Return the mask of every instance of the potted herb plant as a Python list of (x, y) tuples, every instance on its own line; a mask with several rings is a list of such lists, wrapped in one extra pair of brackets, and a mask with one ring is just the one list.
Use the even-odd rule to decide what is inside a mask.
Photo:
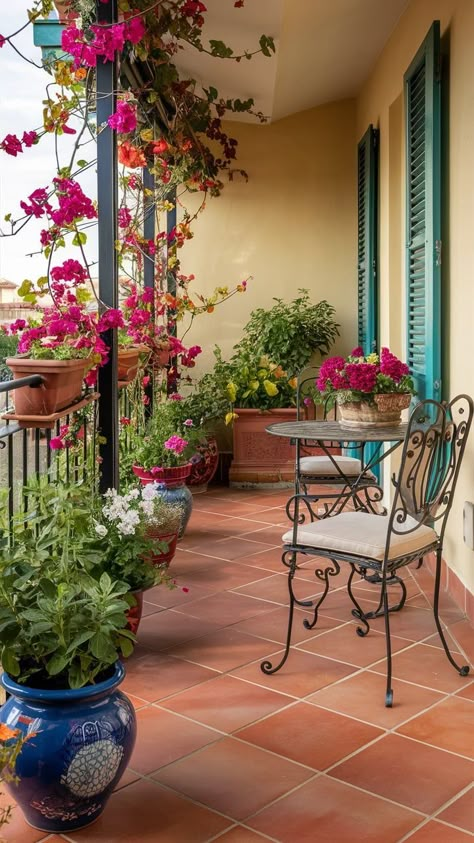
[(58, 517), (44, 505), (22, 511), (14, 523), (12, 545), (3, 537), (0, 561), (0, 656), (5, 673), (1, 677), (3, 687), (11, 695), (1, 710), (0, 722), (10, 729), (17, 729), (26, 740), (16, 760), (14, 781), (7, 785), (30, 825), (47, 833), (66, 832), (83, 828), (98, 817), (125, 770), (135, 742), (136, 724), (133, 706), (117, 688), (126, 674), (118, 656), (128, 656), (133, 649), (134, 636), (127, 628), (128, 584), (115, 581), (105, 572), (97, 579), (87, 572), (94, 555), (90, 547), (86, 512), (76, 512), (72, 496), (67, 506), (60, 506)]
[(383, 347), (380, 352), (364, 356), (362, 348), (356, 347), (347, 358), (333, 357), (326, 360), (321, 367), (316, 385), (323, 401), (332, 398), (336, 401), (343, 425), (349, 427), (356, 425), (369, 427), (398, 424), (401, 422), (401, 411), (409, 407), (412, 397), (415, 393), (413, 381), (410, 375), (409, 367), (390, 352), (389, 348)]

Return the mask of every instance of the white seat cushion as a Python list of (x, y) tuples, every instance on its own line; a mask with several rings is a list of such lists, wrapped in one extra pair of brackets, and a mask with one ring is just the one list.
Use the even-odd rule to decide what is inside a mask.
[[(337, 470), (331, 459), (327, 456), (309, 456), (300, 458), (299, 463), (299, 467), (301, 475), (322, 476), (334, 476), (338, 477)], [(343, 474), (349, 477), (357, 477), (361, 472), (361, 461), (356, 458), (345, 456), (334, 456), (334, 460)], [(374, 476), (369, 470), (366, 475)]]
[[(349, 553), (368, 559), (383, 560), (384, 556), (389, 517), (359, 512), (346, 512), (298, 527), (297, 544), (324, 549), (331, 549), (344, 553)], [(414, 518), (408, 517), (403, 525), (407, 533), (392, 533), (388, 558), (392, 559), (416, 552), (436, 542), (438, 537), (434, 530), (426, 526), (418, 526)], [(294, 531), (290, 530), (283, 535), (282, 539), (285, 544), (292, 544)], [(417, 526), (416, 531), (407, 532)]]

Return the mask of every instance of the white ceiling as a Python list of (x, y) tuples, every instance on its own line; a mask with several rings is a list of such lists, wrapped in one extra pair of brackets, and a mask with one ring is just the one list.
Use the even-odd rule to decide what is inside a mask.
[(248, 61), (244, 59), (239, 63), (211, 58), (188, 48), (182, 51), (179, 61), (180, 69), (190, 73), (205, 86), (213, 84), (224, 97), (254, 97), (257, 110), (261, 110), (272, 120), (328, 102), (355, 96), (370, 72), (402, 13), (408, 4), (408, 0), (245, 0), (244, 8), (234, 9), (234, 0), (205, 0), (208, 11), (202, 40), (215, 38), (224, 41), (237, 52), (246, 49), (257, 49), (260, 34), (273, 35), (277, 48), (276, 56), (268, 58), (259, 55)]

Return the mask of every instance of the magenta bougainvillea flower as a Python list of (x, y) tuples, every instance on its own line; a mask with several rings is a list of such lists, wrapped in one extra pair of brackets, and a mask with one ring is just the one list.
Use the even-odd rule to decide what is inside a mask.
[(6, 135), (2, 142), (0, 143), (0, 147), (8, 154), (14, 157), (23, 152), (22, 144), (19, 138), (15, 135), (10, 133)]
[(117, 105), (117, 111), (108, 118), (108, 126), (121, 134), (127, 134), (134, 131), (137, 126), (137, 120), (136, 107), (128, 102), (120, 101)]
[(381, 349), (380, 356), (377, 352), (364, 356), (362, 347), (356, 347), (347, 358), (336, 356), (328, 359), (322, 364), (316, 384), (319, 391), (326, 397), (331, 394), (339, 393), (339, 400), (351, 401), (372, 400), (374, 395), (378, 394), (403, 393), (413, 393), (414, 389), (408, 366), (400, 360), (385, 347)]

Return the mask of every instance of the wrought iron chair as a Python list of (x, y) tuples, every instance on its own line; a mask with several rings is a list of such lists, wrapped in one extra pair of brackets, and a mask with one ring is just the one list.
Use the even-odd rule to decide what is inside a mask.
[[(296, 493), (301, 489), (306, 494), (309, 485), (317, 485), (323, 487), (339, 487), (337, 493), (332, 493), (326, 488), (317, 495), (313, 495), (313, 502), (321, 498), (337, 501), (341, 495), (341, 486), (349, 489), (351, 485), (356, 484), (359, 488), (364, 485), (373, 485), (376, 477), (370, 469), (364, 471), (364, 443), (357, 444), (351, 449), (354, 455), (341, 454), (341, 443), (329, 441), (325, 444), (325, 454), (312, 454), (309, 441), (301, 444), (303, 454), (298, 461), (296, 469)], [(319, 369), (314, 366), (312, 376), (306, 375), (308, 369), (304, 370), (305, 377), (299, 376), (297, 386), (297, 420), (301, 420), (301, 414), (305, 391), (309, 385), (313, 385), (318, 375)], [(322, 420), (327, 420), (330, 415), (336, 417), (335, 408), (329, 408), (328, 400), (322, 406)], [(326, 504), (324, 515), (332, 515), (338, 509)], [(292, 515), (289, 510), (288, 514), (292, 521)]]
[[(271, 674), (280, 669), (288, 658), (295, 605), (312, 608), (313, 619), (302, 621), (308, 631), (316, 625), (320, 608), (328, 592), (330, 579), (340, 572), (340, 562), (347, 562), (351, 567), (346, 588), (353, 605), (352, 614), (360, 623), (355, 632), (363, 638), (370, 630), (368, 619), (378, 613), (364, 613), (353, 594), (352, 583), (356, 573), (366, 580), (369, 573), (377, 572), (381, 580), (381, 611), (385, 625), (387, 668), (385, 705), (391, 708), (393, 700), (390, 625), (390, 611), (387, 589), (399, 569), (415, 561), (419, 567), (427, 553), (434, 552), (436, 557), (433, 610), (436, 627), (449, 662), (463, 677), (469, 673), (469, 666), (459, 666), (451, 655), (439, 620), (439, 599), (443, 543), (446, 526), (473, 416), (474, 404), (470, 396), (460, 395), (445, 405), (431, 400), (420, 401), (411, 414), (404, 443), (398, 477), (393, 479), (395, 488), (392, 506), (389, 514), (372, 514), (360, 511), (342, 513), (329, 518), (306, 523), (299, 509), (305, 495), (295, 495), (295, 517), (292, 528), (283, 537), (283, 563), (288, 566), (289, 614), (286, 646), (282, 659), (275, 667), (267, 660), (260, 666), (264, 673)], [(325, 583), (324, 591), (316, 603), (296, 600), (293, 588), (298, 554), (327, 558), (333, 565), (315, 570), (315, 576)]]

